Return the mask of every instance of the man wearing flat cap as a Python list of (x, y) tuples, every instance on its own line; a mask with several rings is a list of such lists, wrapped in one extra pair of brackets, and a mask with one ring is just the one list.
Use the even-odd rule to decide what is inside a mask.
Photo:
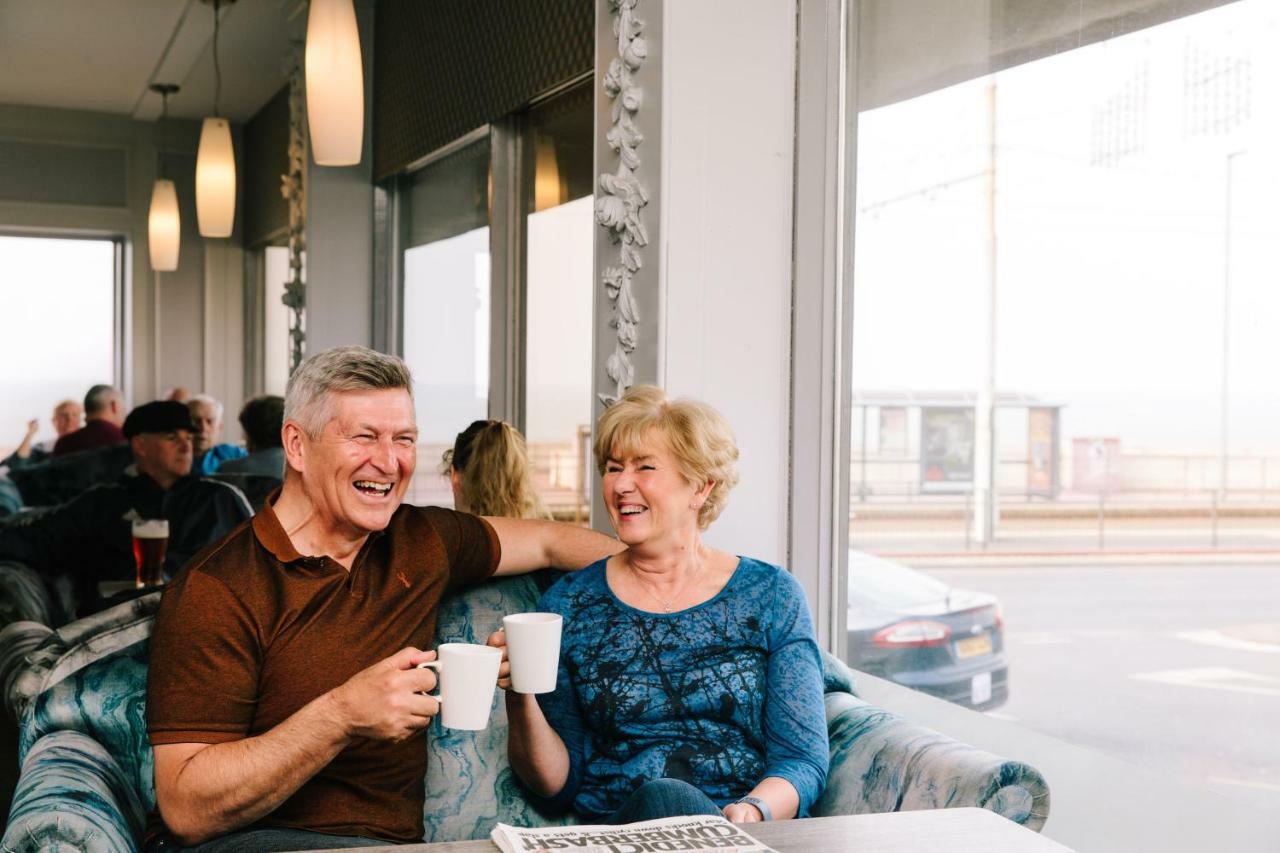
[(131, 579), (135, 572), (131, 528), (133, 518), (169, 520), (169, 540), (164, 569), (168, 578), (201, 549), (217, 541), (253, 514), (242, 492), (227, 484), (191, 476), (193, 456), (192, 434), (195, 430), (186, 405), (171, 401), (157, 401), (137, 406), (124, 421), (123, 432), (130, 444), (135, 462), (130, 471), (113, 483), (95, 486), (67, 503), (30, 520), (0, 529), (0, 559), (18, 559), (48, 579), (61, 574), (71, 576), (81, 614), (92, 612), (100, 604), (98, 582)]

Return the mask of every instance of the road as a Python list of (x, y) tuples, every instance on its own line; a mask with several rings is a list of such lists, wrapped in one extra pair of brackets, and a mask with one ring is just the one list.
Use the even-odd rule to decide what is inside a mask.
[(1011, 693), (1008, 703), (992, 714), (1074, 744), (1092, 748), (1154, 770), (1200, 781), (1223, 794), (1276, 812), (1280, 805), (1280, 643), (1258, 642), (1260, 625), (1280, 630), (1280, 564), (1183, 566), (1013, 566), (990, 569), (929, 567), (928, 573), (952, 585), (995, 593), (1004, 607)]

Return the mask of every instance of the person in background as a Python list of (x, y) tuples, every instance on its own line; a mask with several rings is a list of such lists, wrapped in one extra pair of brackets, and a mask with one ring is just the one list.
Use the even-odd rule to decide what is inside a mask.
[(177, 386), (167, 390), (162, 399), (184, 403), (189, 402), (190, 394), (187, 388), (181, 386)]
[[(722, 511), (737, 480), (738, 447), (726, 420), (710, 406), (691, 400), (670, 400), (655, 386), (635, 386), (600, 417), (594, 451), (603, 480), (602, 497), (625, 550), (559, 580), (541, 599), (536, 610), (561, 614), (564, 621), (556, 691), (539, 696), (506, 692), (511, 767), (534, 793), (571, 808), (586, 822), (624, 823), (682, 815), (720, 814), (737, 823), (805, 816), (825, 785), (828, 757), (821, 660), (804, 593), (797, 580), (781, 567), (707, 546), (700, 536)], [(505, 650), (504, 634), (498, 630), (487, 642)]]
[(185, 405), (169, 401), (155, 401), (135, 408), (126, 419), (122, 433), (128, 437), (137, 470), (112, 483), (95, 486), (71, 501), (41, 515), (0, 528), (0, 559), (17, 559), (45, 577), (68, 573), (73, 579), (82, 614), (92, 612), (98, 602), (97, 582), (133, 578), (135, 570), (131, 523), (134, 518), (169, 520), (169, 539), (165, 562), (165, 576), (172, 576), (187, 560), (253, 515), (244, 495), (232, 486), (191, 475), (193, 426)]
[(524, 437), (508, 423), (497, 420), (476, 420), (458, 435), (452, 448), (444, 452), (442, 463), (443, 470), (450, 478), (455, 506), (458, 511), (480, 515), (516, 518), (551, 518), (533, 487), (532, 473)]
[(62, 435), (57, 439), (52, 452), (53, 457), (75, 452), (125, 443), (125, 437), (121, 429), (125, 416), (125, 407), (123, 397), (117, 389), (110, 385), (100, 384), (92, 386), (84, 398), (83, 409), (85, 423), (83, 427)]
[(224, 408), (222, 403), (209, 395), (200, 394), (192, 397), (186, 402), (196, 432), (193, 436), (196, 457), (193, 469), (199, 475), (209, 475), (219, 470), (220, 464), (227, 460), (242, 458), (248, 454), (244, 448), (231, 444), (219, 442), (222, 430)]
[[(24, 437), (14, 452), (0, 462), (0, 466), (6, 466), (12, 469), (38, 464), (52, 456), (52, 447), (41, 443), (34, 443), (34, 438), (39, 428), (38, 419), (32, 419), (28, 424)], [(55, 440), (80, 428), (84, 410), (80, 402), (66, 398), (54, 407), (51, 421), (55, 431)]]
[(283, 422), (284, 398), (274, 395), (264, 395), (249, 400), (242, 408), (238, 417), (244, 436), (248, 455), (240, 458), (223, 461), (217, 471), (222, 474), (246, 474), (282, 478), (284, 474), (285, 458), (281, 437)]

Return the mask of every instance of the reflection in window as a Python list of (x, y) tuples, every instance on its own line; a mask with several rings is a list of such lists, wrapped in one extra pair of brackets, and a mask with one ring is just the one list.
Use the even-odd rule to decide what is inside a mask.
[(96, 383), (114, 384), (116, 245), (108, 240), (57, 239), (0, 236), (0, 268), (4, 283), (3, 294), (4, 316), (10, 319), (0, 340), (0, 364), (7, 366), (0, 374), (0, 457), (7, 455), (21, 442), (30, 419), (39, 421), (35, 440), (51, 448), (55, 435), (51, 422), (53, 408), (64, 399), (82, 401), (87, 390)]
[(419, 434), (419, 465), (407, 499), (413, 503), (453, 506), (448, 480), (439, 475), (440, 455), (473, 420), (487, 418), (489, 386), (490, 309), (489, 198), (489, 144), (486, 139), (431, 164), (406, 178), (404, 199), (403, 312), (403, 356), (414, 374), (414, 393)]
[(556, 517), (586, 523), (592, 468), (587, 463), (592, 412), (591, 379), (593, 242), (592, 117), (591, 87), (583, 86), (531, 111), (526, 124), (534, 168), (526, 170), (533, 186), (526, 187), (527, 209), (526, 368), (526, 431), (538, 492)]
[[(263, 313), (264, 335), (264, 393), (284, 396), (290, 371), (292, 343), (290, 331), (292, 312), (282, 301), (291, 277), (288, 247), (269, 246), (264, 249), (264, 308)], [(303, 279), (305, 282), (305, 253), (303, 259)]]
[[(1273, 733), (1262, 726), (1280, 692), (1280, 644), (1280, 566), (1243, 566), (1240, 553), (1280, 547), (1280, 399), (1273, 374), (1280, 359), (1276, 197), (1280, 192), (1279, 6), (1265, 0), (1242, 0), (1149, 27), (1120, 13), (1104, 22), (1124, 34), (1054, 54), (1048, 44), (1075, 45), (1096, 38), (1103, 21), (1076, 21), (1078, 4), (1008, 4), (1017, 14), (1046, 20), (978, 22), (993, 38), (974, 51), (959, 38), (913, 69), (902, 52), (864, 43), (858, 73), (865, 107), (858, 116), (851, 457), (850, 658), (904, 685), (1016, 718), (1023, 725), (1160, 770), (1198, 778), (1230, 796), (1280, 807)], [(994, 537), (979, 536), (977, 475), (984, 443), (995, 448)], [(994, 439), (976, 415), (983, 397), (995, 401)], [(1017, 33), (1060, 31), (1061, 38), (1020, 46)], [(891, 27), (871, 20), (861, 37), (889, 39)], [(952, 72), (922, 66), (951, 57)], [(1187, 727), (1195, 718), (1215, 720), (1212, 729)], [(1006, 68), (1010, 55), (1041, 57)], [(931, 91), (925, 79), (947, 79), (949, 86)], [(974, 80), (959, 68), (994, 71)], [(1115, 565), (1117, 553), (1144, 565)]]

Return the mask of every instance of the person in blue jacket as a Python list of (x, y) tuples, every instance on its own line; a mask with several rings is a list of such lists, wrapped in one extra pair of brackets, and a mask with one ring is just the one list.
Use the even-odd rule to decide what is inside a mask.
[[(586, 821), (620, 823), (691, 814), (722, 814), (736, 822), (804, 817), (822, 790), (829, 761), (820, 656), (803, 590), (783, 568), (709, 547), (700, 537), (720, 514), (737, 479), (737, 445), (725, 419), (710, 406), (691, 400), (669, 400), (659, 388), (637, 385), (604, 413), (598, 426), (595, 453), (610, 519), (627, 550), (561, 579), (540, 599), (538, 610), (562, 614), (564, 621), (556, 691), (538, 696), (507, 693), (510, 762), (517, 775), (537, 795), (572, 809)], [(501, 631), (488, 638), (491, 645), (506, 647)]]

